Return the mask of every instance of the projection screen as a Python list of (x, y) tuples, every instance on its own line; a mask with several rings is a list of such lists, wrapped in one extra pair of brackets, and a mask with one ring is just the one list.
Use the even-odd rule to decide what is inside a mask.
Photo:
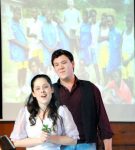
[(74, 55), (75, 61), (75, 74), (78, 78), (88, 80), (92, 82), (98, 86), (101, 92), (102, 96), (110, 121), (123, 122), (135, 122), (135, 68), (134, 45), (134, 1), (132, 0), (86, 0), (40, 0), (36, 1), (30, 0), (1, 0), (1, 23), (2, 63), (2, 94), (3, 116), (2, 121), (7, 120), (15, 120), (16, 117), (19, 110), (26, 102), (27, 97), (30, 93), (30, 81), (35, 74), (44, 73), (49, 75), (54, 83), (58, 78), (54, 71), (50, 60), (52, 52), (56, 49), (64, 49), (70, 51)]

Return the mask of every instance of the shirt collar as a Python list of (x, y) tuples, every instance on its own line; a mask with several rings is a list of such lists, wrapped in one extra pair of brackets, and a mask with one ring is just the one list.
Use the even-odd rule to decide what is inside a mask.
[[(75, 76), (75, 79), (73, 87), (75, 87), (80, 83), (79, 79)], [(58, 86), (62, 86), (60, 82), (60, 79), (57, 80)]]

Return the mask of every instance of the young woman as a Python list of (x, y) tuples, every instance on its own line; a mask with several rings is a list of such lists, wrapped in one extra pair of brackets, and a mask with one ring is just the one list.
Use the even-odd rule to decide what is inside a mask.
[(34, 77), (31, 81), (31, 89), (32, 91), (28, 99), (26, 106), (21, 109), (16, 120), (13, 131), (12, 132), (10, 137), (16, 147), (25, 147), (29, 150), (58, 150), (60, 149), (60, 145), (71, 145), (76, 144), (77, 140), (79, 137), (78, 131), (71, 114), (67, 107), (63, 105), (64, 106), (58, 106), (58, 103), (56, 106), (56, 101), (53, 92), (52, 82), (48, 76), (43, 74), (39, 74)]

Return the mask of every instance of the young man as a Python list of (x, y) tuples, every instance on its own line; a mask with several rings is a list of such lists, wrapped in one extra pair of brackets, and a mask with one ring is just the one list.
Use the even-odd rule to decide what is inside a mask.
[(103, 103), (99, 89), (92, 83), (89, 81), (83, 80), (79, 80), (74, 74), (74, 67), (75, 67), (73, 55), (68, 51), (60, 49), (53, 52), (51, 60), (53, 66), (59, 78), (58, 82), (54, 84), (55, 94), (56, 96), (59, 100), (60, 105), (66, 105), (71, 112), (73, 116), (75, 122), (78, 128), (80, 138), (78, 141), (77, 145), (73, 146), (62, 146), (61, 148), (62, 150), (66, 150), (71, 148), (73, 150), (85, 150), (87, 149), (92, 150), (96, 150), (97, 133), (100, 137), (103, 140), (105, 148), (105, 150), (112, 150), (112, 137), (113, 133), (111, 129), (107, 114), (104, 106)]

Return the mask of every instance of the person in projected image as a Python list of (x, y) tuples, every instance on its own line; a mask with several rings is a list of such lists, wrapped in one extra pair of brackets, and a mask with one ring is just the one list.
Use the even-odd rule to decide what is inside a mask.
[(90, 29), (91, 37), (91, 43), (89, 47), (89, 52), (91, 56), (90, 62), (95, 71), (96, 80), (98, 85), (102, 84), (99, 82), (101, 82), (99, 69), (98, 62), (98, 41), (99, 27), (99, 23), (97, 19), (97, 11), (95, 9), (91, 9), (89, 12)]
[(57, 11), (56, 13), (55, 11), (53, 15), (53, 20), (57, 23), (57, 27), (60, 41), (59, 39), (59, 47), (63, 49), (68, 49), (70, 52), (70, 43), (69, 38), (67, 34), (64, 29), (64, 23), (63, 22), (58, 15)]
[(92, 62), (90, 61), (92, 56), (90, 55), (89, 48), (90, 45), (92, 40), (91, 37), (92, 39), (91, 34), (91, 27), (89, 21), (89, 15), (87, 10), (86, 10), (84, 11), (83, 11), (82, 15), (83, 21), (80, 27), (80, 40), (79, 44), (80, 42), (79, 49), (79, 56), (80, 60), (83, 60), (84, 61), (84, 65), (90, 66), (88, 65)]
[(27, 35), (29, 43), (29, 59), (33, 57), (37, 57), (35, 58), (39, 59), (40, 63), (39, 67), (42, 69), (43, 67), (43, 50), (41, 46), (41, 44), (39, 38), (39, 37), (41, 33), (42, 22), (39, 20), (38, 15), (38, 9), (36, 8), (32, 8), (30, 12), (31, 13), (31, 17), (28, 21), (26, 29), (27, 29)]
[(78, 129), (80, 138), (77, 142), (77, 144), (73, 146), (61, 146), (61, 149), (64, 150), (96, 150), (97, 135), (99, 135), (102, 140), (103, 140), (105, 149), (108, 150), (112, 150), (112, 138), (113, 134), (105, 108), (102, 99), (99, 89), (91, 82), (86, 80), (82, 80), (78, 79), (74, 73), (75, 65), (74, 59), (73, 55), (69, 51), (61, 49), (58, 49), (53, 52), (51, 60), (53, 66), (55, 71), (59, 78), (57, 82), (58, 83), (54, 83), (54, 92), (60, 105), (66, 105), (72, 114)]
[(40, 66), (40, 62), (38, 58), (37, 57), (33, 57), (29, 59), (28, 64), (28, 71), (27, 78), (27, 82), (26, 86), (27, 84), (26, 88), (27, 86), (26, 94), (28, 94), (32, 91), (31, 90), (29, 86), (31, 82), (31, 80), (34, 76), (38, 74), (42, 74), (43, 73), (40, 67), (38, 66)]
[(46, 20), (43, 24), (41, 29), (40, 40), (41, 43), (43, 48), (43, 53), (44, 67), (43, 71), (46, 72), (49, 70), (51, 70), (51, 63), (50, 65), (51, 60), (50, 62), (52, 52), (59, 47), (59, 42), (60, 42), (57, 25), (55, 21), (53, 19), (53, 14), (52, 10), (47, 10), (46, 15)]
[(89, 80), (89, 74), (87, 68), (85, 66), (84, 60), (80, 59), (79, 63), (78, 66), (79, 64), (78, 75), (77, 73), (78, 77), (78, 78), (83, 79), (83, 78), (87, 80)]
[(109, 28), (107, 20), (107, 15), (106, 13), (102, 13), (101, 18), (99, 29), (98, 40), (98, 65), (101, 72), (101, 77), (103, 78), (101, 84), (104, 86), (106, 83), (106, 68), (108, 63), (109, 55)]
[(111, 14), (107, 15), (107, 22), (109, 29), (109, 35), (108, 37), (109, 41), (108, 39), (109, 45), (108, 54), (109, 54), (108, 58), (108, 62), (106, 66), (106, 81), (108, 81), (108, 77), (110, 77), (111, 73), (112, 75), (114, 71), (117, 71), (121, 64), (121, 49), (120, 51), (121, 47), (121, 34), (117, 27), (116, 28), (115, 21), (115, 16), (113, 15), (109, 15)]
[(18, 89), (16, 95), (17, 97), (24, 93), (25, 91), (25, 87), (27, 71), (27, 67), (28, 51), (29, 51), (28, 44), (27, 40), (25, 36), (24, 29), (21, 23), (20, 24), (21, 16), (21, 12), (20, 8), (17, 7), (13, 9), (13, 16), (11, 21), (9, 25), (9, 41), (10, 57), (15, 63), (16, 61), (17, 67), (17, 79)]
[(71, 114), (67, 107), (64, 105), (59, 106), (54, 96), (54, 92), (51, 80), (47, 75), (43, 74), (39, 74), (35, 76), (34, 76), (31, 81), (31, 93), (26, 104), (20, 111), (17, 118), (12, 132), (10, 136), (11, 139), (16, 147), (26, 147), (27, 150), (60, 150), (60, 145), (72, 145), (76, 144), (77, 140), (78, 138), (79, 140), (79, 135), (78, 131)]
[(131, 12), (127, 14), (125, 20), (126, 27), (125, 28), (122, 35), (122, 47), (121, 51), (122, 55), (122, 77), (126, 82), (132, 91), (132, 93), (135, 97), (134, 87), (134, 83), (133, 80), (134, 82), (135, 68), (135, 62), (134, 43), (133, 45), (134, 41), (134, 29), (133, 12), (132, 14)]
[(104, 91), (103, 89), (104, 102), (107, 104), (132, 104), (132, 94), (130, 89), (127, 84), (122, 78), (121, 72), (120, 69), (116, 71), (111, 75), (110, 80), (105, 87)]
[(75, 4), (74, 0), (67, 0), (67, 9), (64, 10), (63, 15), (63, 19), (65, 32), (66, 32), (69, 38), (70, 44), (70, 50), (71, 50), (77, 54), (79, 54), (75, 52), (78, 50), (79, 42), (79, 35), (80, 25), (82, 21), (81, 15), (80, 11), (76, 8), (75, 9)]

